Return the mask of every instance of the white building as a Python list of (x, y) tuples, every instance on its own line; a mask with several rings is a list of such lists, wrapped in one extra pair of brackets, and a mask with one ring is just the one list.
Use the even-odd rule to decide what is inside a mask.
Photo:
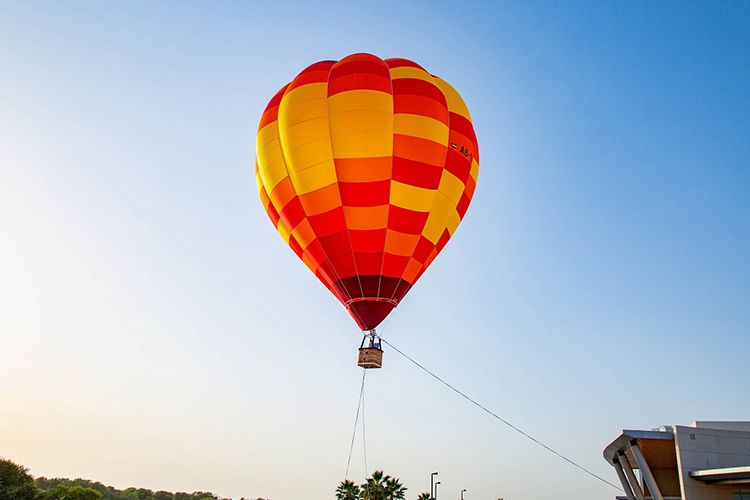
[(619, 500), (741, 500), (750, 499), (750, 422), (695, 422), (689, 426), (666, 426), (650, 430), (624, 430), (603, 451), (604, 458), (615, 468), (626, 495), (615, 497)]

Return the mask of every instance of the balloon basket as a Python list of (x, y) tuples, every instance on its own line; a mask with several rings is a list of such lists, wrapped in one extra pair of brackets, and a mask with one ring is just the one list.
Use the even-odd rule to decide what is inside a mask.
[[(362, 343), (359, 349), (358, 362), (358, 366), (368, 369), (377, 368), (382, 368), (383, 351), (380, 347), (380, 338), (376, 335), (374, 330), (365, 333)], [(365, 342), (369, 340), (368, 344)]]

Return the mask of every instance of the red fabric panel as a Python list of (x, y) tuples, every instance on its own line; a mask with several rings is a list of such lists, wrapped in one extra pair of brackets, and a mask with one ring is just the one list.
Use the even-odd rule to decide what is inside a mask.
[(447, 125), (449, 124), (449, 120), (448, 116), (447, 107), (444, 101), (440, 102), (428, 97), (413, 95), (404, 95), (394, 94), (394, 113), (406, 113), (427, 116), (438, 120)]
[(278, 112), (278, 107), (281, 100), (288, 86), (288, 84), (281, 89), (277, 92), (268, 104), (261, 118), (259, 125), (258, 130), (260, 130), (267, 125), (277, 120)]
[(451, 130), (455, 131), (463, 135), (468, 138), (471, 142), (473, 147), (476, 145), (476, 138), (475, 133), (473, 127), (471, 123), (468, 119), (461, 115), (452, 112), (450, 115), (450, 126)]
[(289, 245), (297, 256), (301, 257), (303, 253), (303, 249), (294, 237), (295, 236), (290, 236)]
[(344, 182), (339, 182), (340, 193), (343, 205), (347, 206), (364, 207), (384, 205), (389, 204), (390, 188), (390, 180), (356, 183)]
[(469, 177), (471, 168), (471, 161), (462, 154), (456, 151), (457, 150), (451, 147), (446, 158), (445, 169), (454, 175), (465, 184), (468, 177)]
[(376, 253), (360, 253), (356, 254), (356, 261), (357, 271), (360, 276), (365, 275), (379, 275), (381, 271), (383, 260), (382, 246)]
[(351, 242), (351, 246), (355, 254), (358, 261), (359, 261), (360, 254), (377, 252), (381, 254), (385, 246), (386, 228), (379, 230), (350, 230), (348, 231)]
[(437, 189), (439, 185), (442, 174), (442, 169), (436, 166), (414, 160), (406, 159), (394, 156), (393, 161), (393, 168), (392, 179), (403, 183), (429, 189)]
[(389, 207), (388, 228), (401, 232), (409, 234), (421, 234), (428, 217), (430, 213), (414, 211), (392, 205)]
[(420, 65), (410, 60), (402, 58), (388, 58), (390, 59), (385, 59), (385, 63), (391, 68), (402, 67), (406, 66), (407, 67), (413, 67), (423, 69)]
[(410, 257), (395, 255), (389, 253), (385, 253), (383, 261), (383, 276), (396, 277), (401, 277), (408, 264)]
[(368, 89), (381, 91), (391, 94), (392, 88), (390, 74), (386, 65), (382, 60), (373, 56), (362, 54), (358, 54), (341, 60), (332, 67), (328, 80), (328, 95), (332, 96), (340, 92), (357, 89)]
[(441, 236), (436, 246), (438, 252), (442, 251), (442, 250), (449, 240), (450, 238), (450, 234), (446, 228)]
[(322, 265), (327, 259), (326, 255), (323, 249), (318, 240), (314, 240), (306, 247), (305, 252), (315, 264), (316, 266), (321, 267)]
[(445, 103), (446, 101), (445, 97), (441, 90), (435, 85), (425, 80), (409, 78), (401, 78), (393, 80), (393, 91), (394, 95), (403, 95), (410, 94), (432, 98), (434, 100), (440, 103)]
[(461, 197), (456, 209), (462, 220), (467, 210), (471, 200), (470, 196), (468, 196), (465, 191)]
[[(349, 254), (333, 258), (330, 259), (331, 265), (335, 271), (335, 273), (339, 278), (355, 276), (357, 275), (355, 264), (352, 254), (350, 252)], [(352, 296), (358, 296), (359, 292), (358, 291)]]
[(289, 84), (286, 92), (307, 84), (312, 83), (327, 82), (330, 71), (336, 61), (321, 61), (310, 66), (297, 75), (297, 77)]
[(317, 237), (326, 236), (334, 234), (341, 231), (346, 230), (346, 225), (342, 206), (324, 213), (308, 217), (311, 226)]
[(282, 209), (280, 215), (290, 230), (294, 229), (305, 217), (305, 213), (300, 203), (299, 198), (295, 197)]
[(328, 258), (331, 259), (352, 253), (350, 241), (349, 240), (348, 231), (345, 230), (328, 236), (318, 237), (320, 243)]
[(435, 245), (426, 238), (424, 236), (420, 236), (420, 239), (418, 243), (414, 252), (413, 257), (418, 261), (424, 263), (427, 259), (430, 253), (435, 249)]

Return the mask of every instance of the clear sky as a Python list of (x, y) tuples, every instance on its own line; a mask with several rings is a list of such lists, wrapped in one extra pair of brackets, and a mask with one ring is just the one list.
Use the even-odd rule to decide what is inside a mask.
[[(620, 430), (707, 420), (750, 420), (748, 353), (750, 349), (750, 2), (731, 2), (207, 2), (5, 2), (0, 3), (0, 455), (28, 466), (34, 476), (85, 477), (121, 488), (134, 486), (173, 491), (209, 490), (226, 497), (269, 497), (275, 500), (328, 500), (344, 475), (362, 374), (354, 362), (361, 335), (346, 312), (284, 244), (260, 207), (253, 174), (254, 136), (261, 112), (272, 95), (308, 64), (360, 52), (413, 59), (460, 91), (472, 114), (480, 149), (479, 183), (474, 201), (454, 238), (393, 315), (382, 334), (393, 344), (515, 425), (613, 483), (617, 477), (600, 452)], [(391, 350), (385, 350), (385, 369), (368, 373), (365, 404), (367, 467), (401, 477), (411, 498), (429, 489), (429, 472), (440, 471), (440, 498), (466, 499), (613, 498), (617, 491), (570, 466), (455, 395)], [(359, 483), (366, 472), (359, 434), (349, 477)]]

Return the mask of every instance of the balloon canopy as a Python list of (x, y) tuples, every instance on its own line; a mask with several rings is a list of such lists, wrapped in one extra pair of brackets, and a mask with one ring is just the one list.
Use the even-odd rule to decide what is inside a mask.
[(324, 285), (343, 303), (361, 330), (373, 330), (396, 307), (454, 234), (472, 199), (478, 175), (478, 147), (469, 112), (461, 97), (450, 85), (408, 59), (381, 59), (369, 54), (353, 54), (339, 61), (321, 61), (306, 68), (272, 98), (261, 117), (257, 138), (256, 177), (263, 205), (280, 235)]

